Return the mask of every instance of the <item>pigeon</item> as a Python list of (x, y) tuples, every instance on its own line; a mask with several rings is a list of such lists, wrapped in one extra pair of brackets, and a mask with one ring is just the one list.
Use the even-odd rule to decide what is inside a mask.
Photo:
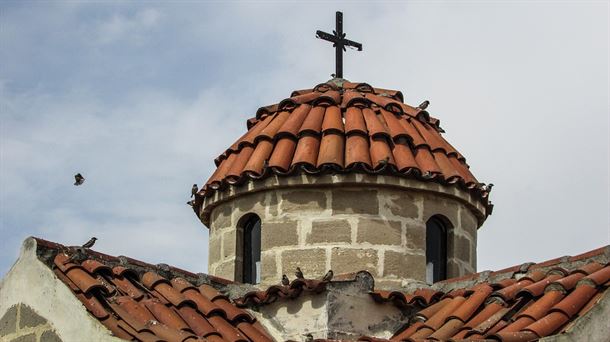
[(284, 274), (282, 277), (281, 284), (285, 286), (287, 286), (291, 283), (290, 282), (287, 276)]
[(73, 177), (75, 178), (75, 182), (74, 184), (75, 186), (79, 186), (83, 184), (85, 180), (85, 178), (79, 173), (78, 173)]
[(305, 342), (313, 342), (314, 338), (313, 340), (313, 335), (311, 334), (306, 334), (302, 336), (305, 336)]
[(431, 101), (426, 100), (422, 102), (418, 107), (419, 109), (424, 110), (429, 106), (430, 102)]
[(63, 266), (69, 263), (80, 263), (88, 258), (85, 252), (85, 249), (81, 247), (76, 247), (76, 249), (73, 253), (67, 260), (63, 262)]
[(322, 279), (322, 281), (326, 282), (330, 282), (332, 280), (333, 276), (333, 271), (331, 270), (329, 270)]
[(83, 243), (82, 248), (91, 248), (95, 243), (97, 239), (96, 237), (92, 237), (91, 239), (84, 244)]
[(193, 184), (192, 189), (191, 198), (192, 198), (196, 195), (198, 191), (198, 187), (197, 184)]
[(303, 273), (300, 268), (301, 267), (296, 267), (296, 271), (295, 274), (296, 278), (300, 279), (304, 279), (304, 277)]

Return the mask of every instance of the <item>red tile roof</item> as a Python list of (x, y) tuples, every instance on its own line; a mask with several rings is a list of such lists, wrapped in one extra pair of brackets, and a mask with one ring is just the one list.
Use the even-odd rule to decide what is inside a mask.
[[(217, 169), (201, 189), (198, 195), (207, 197), (231, 184), (238, 184), (250, 179), (259, 179), (272, 175), (290, 175), (303, 171), (314, 174), (324, 172), (360, 172), (372, 174), (389, 174), (445, 184), (455, 184), (472, 193), (487, 206), (489, 215), (491, 208), (487, 192), (471, 173), (464, 157), (442, 137), (438, 119), (432, 118), (426, 111), (403, 103), (403, 95), (399, 91), (374, 88), (365, 83), (340, 82), (333, 80), (319, 85), (312, 89), (296, 91), (290, 97), (277, 104), (260, 108), (255, 117), (247, 121), (248, 131), (215, 160)], [(201, 196), (196, 203), (196, 207), (201, 205)]]
[(229, 283), (229, 281), (206, 275), (198, 275), (165, 265), (152, 265), (124, 257), (114, 257), (86, 249), (67, 247), (37, 238), (38, 245), (47, 250), (43, 254), (50, 255), (47, 260), (57, 277), (66, 284), (92, 315), (96, 318), (116, 336), (128, 340), (151, 341), (245, 341), (273, 341), (259, 322), (246, 311), (237, 307), (213, 285), (219, 286)]
[(513, 267), (500, 272), (484, 272), (435, 284), (435, 287), (446, 287), (447, 291), (419, 290), (409, 294), (396, 291), (375, 291), (372, 295), (377, 302), (392, 302), (401, 307), (411, 307), (423, 305), (422, 309), (418, 310), (408, 324), (391, 338), (392, 341), (443, 340), (464, 340), (487, 339), (506, 341), (529, 341), (564, 332), (574, 324), (576, 319), (587, 313), (604, 295), (608, 295), (610, 283), (610, 245), (578, 256), (560, 258), (537, 264), (526, 264)]

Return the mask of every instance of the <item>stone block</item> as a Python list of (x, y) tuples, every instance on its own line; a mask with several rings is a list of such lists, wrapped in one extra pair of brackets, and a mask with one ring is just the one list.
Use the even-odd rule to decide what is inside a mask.
[(268, 215), (274, 217), (278, 216), (279, 210), (279, 196), (277, 191), (272, 191), (268, 193), (268, 201), (267, 205), (268, 211)]
[(223, 253), (222, 258), (225, 259), (230, 258), (236, 255), (236, 229), (231, 229), (223, 234), (222, 239), (223, 248), (222, 255)]
[(460, 211), (460, 225), (463, 230), (467, 233), (474, 239), (476, 239), (477, 235), (478, 222), (476, 218), (469, 209), (463, 207)]
[(387, 190), (382, 192), (382, 195), (385, 195), (386, 201), (384, 206), (387, 211), (393, 215), (405, 218), (419, 218), (419, 208), (417, 202), (421, 201), (420, 195), (411, 194), (406, 191), (389, 191)]
[(377, 196), (378, 192), (375, 190), (348, 190), (339, 188), (332, 190), (332, 196), (331, 205), (333, 214), (362, 214), (379, 215), (379, 202)]
[(34, 327), (46, 324), (47, 320), (39, 315), (26, 305), (21, 304), (20, 309), (20, 313), (19, 328), (22, 329), (26, 327)]
[(0, 336), (7, 335), (16, 332), (17, 320), (17, 305), (12, 305), (0, 319)]
[(281, 253), (281, 266), (282, 274), (286, 274), (290, 279), (294, 279), (294, 274), (296, 267), (300, 267), (306, 278), (320, 278), (327, 272), (326, 267), (326, 253), (325, 249), (319, 248), (313, 249), (286, 250)]
[(37, 342), (35, 333), (31, 333), (29, 334), (20, 336), (11, 340), (11, 342)]
[(210, 236), (208, 250), (209, 248), (208, 261), (209, 265), (216, 263), (220, 261), (221, 255), (221, 240), (220, 236)]
[(426, 194), (423, 198), (423, 218), (425, 222), (431, 217), (435, 215), (442, 215), (451, 222), (452, 227), (456, 227), (458, 222), (458, 203), (453, 200), (445, 198), (439, 195)]
[(401, 245), (401, 222), (395, 221), (391, 221), (380, 219), (374, 219), (360, 218), (357, 225), (357, 242), (362, 243), (367, 243), (383, 245)]
[(426, 228), (424, 224), (406, 223), (406, 243), (408, 248), (413, 249), (425, 250), (426, 245), (425, 236), (426, 232)]
[(213, 275), (219, 277), (224, 278), (230, 280), (235, 280), (235, 262), (233, 261), (230, 261), (222, 263), (215, 268), (214, 273)]
[(40, 341), (41, 342), (63, 342), (55, 332), (51, 330), (47, 330), (41, 334)]
[(393, 276), (404, 279), (408, 278), (420, 280), (424, 281), (426, 273), (426, 260), (424, 255), (411, 254), (392, 251), (384, 251), (384, 261), (383, 272), (384, 276)]
[(312, 227), (311, 234), (308, 235), (307, 239), (307, 243), (324, 243), (351, 242), (351, 225), (346, 219), (327, 219), (325, 220), (312, 221)]
[(289, 221), (287, 220), (282, 222), (263, 222), (261, 231), (262, 239), (261, 246), (262, 244), (262, 250), (267, 250), (274, 247), (285, 246), (293, 246), (298, 244), (297, 225), (297, 221)]
[(451, 278), (458, 277), (463, 275), (463, 273), (460, 266), (458, 262), (454, 260), (448, 260), (447, 267), (447, 278)]
[[(265, 208), (265, 191), (255, 193), (251, 193), (237, 198), (233, 201), (234, 209), (238, 209), (240, 216), (247, 213), (257, 213), (260, 217), (264, 216)], [(233, 212), (235, 215), (235, 210)]]
[(276, 256), (275, 252), (265, 252), (267, 253), (262, 253), (261, 258), (261, 280), (264, 282), (268, 282), (268, 280), (277, 282), (279, 278), (280, 279), (277, 273)]
[(232, 208), (231, 203), (223, 203), (213, 209), (211, 215), (212, 219), (211, 223), (214, 229), (220, 229), (228, 227), (232, 227), (232, 223), (231, 219), (232, 215)]
[(370, 272), (373, 276), (377, 276), (378, 272), (377, 271), (378, 257), (377, 250), (371, 249), (350, 249), (339, 247), (332, 248), (331, 255), (331, 268), (336, 274), (356, 272), (364, 270)]
[(326, 209), (326, 202), (327, 200), (325, 191), (317, 189), (317, 190), (312, 189), (309, 190), (284, 191), (281, 195), (281, 209), (283, 213), (296, 213), (306, 211), (315, 211), (319, 212)]
[(470, 252), (471, 248), (470, 244), (470, 240), (464, 236), (456, 235), (454, 239), (455, 243), (455, 255), (452, 256), (468, 264), (469, 264), (471, 259), (470, 256)]

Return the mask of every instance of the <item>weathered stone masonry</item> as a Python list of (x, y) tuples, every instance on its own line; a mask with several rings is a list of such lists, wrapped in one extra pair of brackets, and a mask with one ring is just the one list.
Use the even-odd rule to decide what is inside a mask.
[(8, 342), (61, 342), (50, 323), (25, 304), (21, 304), (12, 305), (0, 319), (0, 340)]
[(262, 282), (266, 284), (277, 283), (283, 274), (292, 275), (296, 266), (301, 266), (308, 277), (320, 277), (329, 269), (342, 273), (366, 270), (374, 276), (378, 286), (400, 286), (404, 281), (425, 279), (425, 222), (434, 215), (443, 215), (451, 224), (448, 245), (448, 276), (452, 277), (474, 272), (476, 268), (476, 234), (484, 215), (483, 206), (466, 192), (454, 187), (389, 176), (373, 176), (362, 174), (274, 177), (218, 192), (204, 203), (202, 215), (209, 215), (210, 238), (209, 273), (229, 279), (236, 278), (236, 263), (240, 262), (236, 248), (238, 235), (236, 227), (243, 216), (254, 213), (262, 220)]

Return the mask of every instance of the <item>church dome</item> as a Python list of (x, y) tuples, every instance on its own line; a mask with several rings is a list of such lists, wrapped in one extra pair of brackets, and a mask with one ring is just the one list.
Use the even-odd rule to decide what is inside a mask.
[(473, 176), (463, 155), (443, 138), (439, 120), (430, 116), (426, 110), (406, 104), (400, 91), (376, 88), (366, 83), (355, 83), (340, 79), (334, 79), (310, 89), (293, 91), (291, 96), (276, 104), (259, 108), (255, 116), (247, 121), (248, 131), (214, 160), (217, 168), (198, 193), (195, 209), (203, 204), (202, 200), (233, 185), (239, 185), (251, 180), (255, 182), (273, 175), (288, 176), (300, 174), (351, 173), (383, 174), (411, 178), (426, 182), (434, 182), (447, 186), (456, 186), (467, 191), (486, 208), (486, 215), (490, 214), (492, 206), (488, 199), (488, 189)]

